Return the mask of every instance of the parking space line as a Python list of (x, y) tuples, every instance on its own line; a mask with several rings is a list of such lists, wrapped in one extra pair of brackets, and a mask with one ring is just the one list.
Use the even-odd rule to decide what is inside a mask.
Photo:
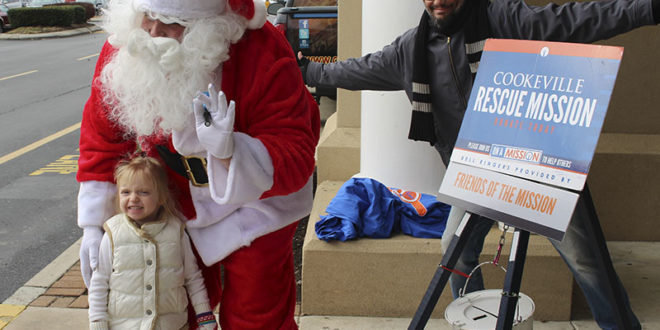
[(14, 75), (0, 78), (0, 81), (7, 80), (9, 79), (18, 77), (30, 74), (37, 72), (39, 71), (37, 70), (31, 70), (26, 72)]
[(72, 132), (80, 128), (82, 122), (79, 122), (71, 126), (53, 134), (35, 142), (20, 149), (0, 157), (0, 165), (8, 161), (18, 157), (43, 145), (56, 139)]
[(99, 56), (100, 54), (101, 53), (97, 53), (95, 54), (94, 54), (78, 58), (79, 59), (75, 59), (78, 61), (85, 60), (90, 58)]

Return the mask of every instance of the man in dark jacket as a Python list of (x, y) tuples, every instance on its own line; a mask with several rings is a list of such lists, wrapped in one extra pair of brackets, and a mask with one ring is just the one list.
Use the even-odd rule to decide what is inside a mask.
[[(521, 39), (589, 43), (609, 38), (642, 26), (660, 23), (660, 0), (610, 0), (566, 3), (560, 6), (552, 4), (543, 7), (531, 6), (520, 0), (423, 0), (426, 9), (418, 27), (409, 30), (378, 52), (340, 62), (325, 64), (310, 62), (299, 54), (301, 69), (305, 82), (310, 86), (336, 87), (352, 90), (381, 90), (385, 91), (404, 90), (413, 106), (409, 139), (431, 142), (447, 166), (458, 134), (470, 94), (485, 40), (489, 38)], [(610, 283), (604, 275), (605, 271), (598, 263), (587, 229), (589, 221), (597, 223), (596, 219), (591, 219), (584, 198), (580, 198), (564, 238), (561, 242), (550, 240), (564, 259), (584, 293), (597, 323), (604, 329), (630, 328), (641, 329), (640, 323), (630, 308), (625, 290), (614, 272), (615, 294), (622, 298), (626, 313), (619, 318), (612, 298), (606, 293)], [(477, 265), (485, 237), (494, 222), (481, 216), (456, 266), (457, 270), (468, 273)], [(443, 239), (445, 250), (465, 211), (453, 207)], [(483, 280), (479, 270), (469, 282), (468, 292), (483, 289)], [(450, 282), (455, 298), (465, 282), (464, 277), (453, 275)]]

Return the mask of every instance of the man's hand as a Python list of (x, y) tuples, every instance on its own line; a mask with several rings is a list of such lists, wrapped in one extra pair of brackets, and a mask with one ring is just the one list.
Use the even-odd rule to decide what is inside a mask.
[(310, 61), (305, 57), (304, 56), (300, 50), (297, 55), (298, 59), (298, 65), (301, 71), (303, 80), (305, 84), (307, 84), (306, 79), (306, 74), (308, 66)]
[(217, 92), (214, 84), (209, 84), (208, 91), (208, 95), (199, 91), (193, 102), (197, 134), (200, 144), (215, 157), (219, 159), (227, 159), (232, 157), (234, 148), (233, 135), (235, 112), (235, 104), (232, 100), (228, 105), (225, 94), (221, 91)]
[(81, 245), (80, 253), (81, 271), (84, 283), (88, 289), (92, 273), (98, 267), (98, 260), (99, 248), (103, 234), (102, 228), (97, 226), (86, 226), (83, 230), (83, 235)]

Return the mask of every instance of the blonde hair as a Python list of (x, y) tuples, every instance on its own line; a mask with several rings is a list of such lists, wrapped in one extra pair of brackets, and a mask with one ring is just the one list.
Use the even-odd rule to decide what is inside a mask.
[[(167, 217), (175, 217), (181, 220), (182, 216), (178, 209), (177, 204), (170, 192), (167, 175), (165, 170), (158, 160), (152, 157), (142, 156), (137, 156), (131, 159), (120, 161), (115, 169), (114, 176), (116, 182), (118, 186), (123, 182), (129, 182), (140, 176), (152, 183), (158, 195), (158, 201), (162, 209)], [(119, 211), (118, 197), (117, 199), (116, 206)]]

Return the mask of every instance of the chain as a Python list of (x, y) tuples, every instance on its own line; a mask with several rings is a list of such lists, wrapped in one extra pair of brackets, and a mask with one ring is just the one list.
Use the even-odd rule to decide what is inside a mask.
[(509, 226), (505, 224), (501, 235), (499, 241), (496, 255), (495, 255), (492, 263), (496, 266), (498, 265), (502, 250), (502, 248), (505, 242), (505, 235), (509, 227)]

